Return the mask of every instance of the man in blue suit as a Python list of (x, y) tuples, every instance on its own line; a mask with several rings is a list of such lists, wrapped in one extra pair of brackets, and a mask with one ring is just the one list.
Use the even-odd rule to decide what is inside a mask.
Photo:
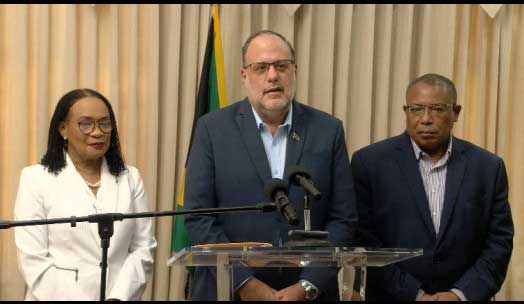
[[(329, 231), (329, 240), (337, 246), (347, 246), (351, 242), (357, 216), (351, 172), (342, 122), (330, 115), (295, 101), (296, 83), (296, 66), (293, 47), (282, 35), (271, 31), (260, 31), (248, 38), (242, 49), (242, 61), (241, 78), (247, 92), (247, 98), (218, 111), (208, 113), (198, 121), (188, 161), (185, 191), (185, 206), (189, 209), (251, 205), (268, 200), (264, 194), (264, 183), (273, 178), (284, 178), (285, 168), (291, 165), (300, 165), (306, 168), (315, 184), (322, 194), (322, 199), (312, 202), (311, 229)], [(234, 271), (235, 296), (242, 300), (277, 300), (338, 299), (337, 269), (296, 268), (259, 268), (237, 267)], [(186, 216), (185, 223), (192, 244), (258, 241), (280, 246), (288, 239), (288, 230), (304, 228), (290, 226), (280, 213), (241, 213), (243, 214), (199, 215)], [(194, 272), (192, 297), (196, 300), (216, 300), (216, 274), (213, 268), (197, 267)], [(302, 223), (304, 189), (292, 185), (289, 190), (289, 199)]]
[(367, 234), (368, 245), (377, 247), (422, 248), (424, 255), (380, 269), (368, 269), (367, 299), (426, 300), (489, 300), (500, 289), (506, 274), (513, 246), (514, 229), (508, 198), (508, 181), (504, 163), (501, 158), (479, 147), (451, 135), (453, 124), (457, 121), (461, 107), (457, 103), (456, 90), (453, 82), (445, 77), (435, 74), (426, 74), (412, 81), (406, 90), (406, 133), (368, 146), (354, 153), (352, 163), (360, 225)]

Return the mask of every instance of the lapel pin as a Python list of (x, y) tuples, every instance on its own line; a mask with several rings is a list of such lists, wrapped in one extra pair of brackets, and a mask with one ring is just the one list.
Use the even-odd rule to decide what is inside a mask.
[(297, 142), (301, 140), (300, 139), (299, 135), (295, 132), (293, 132), (292, 135), (292, 139)]

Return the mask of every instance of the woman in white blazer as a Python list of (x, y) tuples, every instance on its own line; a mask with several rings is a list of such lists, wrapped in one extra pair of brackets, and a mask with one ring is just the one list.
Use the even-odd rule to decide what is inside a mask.
[[(121, 152), (115, 118), (111, 105), (103, 95), (91, 89), (77, 89), (66, 94), (58, 102), (50, 124), (47, 151), (39, 164), (27, 167), (22, 170), (15, 206), (15, 220), (27, 220), (91, 215), (98, 213), (124, 213), (149, 211), (141, 175), (135, 167), (125, 165)], [(60, 224), (19, 227), (15, 228), (15, 240), (17, 248), (19, 267), (27, 285), (26, 300), (99, 300), (101, 249), (97, 223), (82, 222), (73, 227), (69, 224)], [(139, 300), (152, 273), (153, 253), (156, 243), (152, 231), (152, 219), (127, 219), (115, 222), (108, 255), (106, 299), (127, 300)]]

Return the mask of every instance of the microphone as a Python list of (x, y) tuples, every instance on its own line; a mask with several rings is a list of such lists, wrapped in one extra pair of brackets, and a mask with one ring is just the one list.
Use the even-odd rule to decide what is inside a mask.
[(11, 228), (12, 226), (10, 221), (0, 221), (0, 229), (4, 229)]
[(284, 216), (287, 220), (290, 225), (298, 225), (300, 221), (298, 219), (295, 211), (291, 205), (289, 200), (287, 196), (288, 192), (288, 184), (281, 179), (275, 178), (265, 183), (264, 191), (266, 195), (270, 200), (275, 202), (279, 210)]
[(308, 193), (316, 200), (321, 199), (321, 194), (318, 189), (314, 185), (310, 176), (302, 166), (293, 165), (286, 168), (286, 175), (288, 180), (292, 183), (298, 186), (302, 186), (306, 191)]

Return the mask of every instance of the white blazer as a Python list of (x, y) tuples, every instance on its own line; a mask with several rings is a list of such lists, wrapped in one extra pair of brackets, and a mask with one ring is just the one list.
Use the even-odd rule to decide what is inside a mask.
[[(59, 224), (19, 227), (15, 228), (15, 241), (17, 248), (19, 268), (27, 285), (26, 300), (99, 300), (101, 249), (97, 223), (80, 222), (75, 228), (68, 224)], [(136, 168), (130, 166), (117, 178), (109, 173), (105, 157), (102, 165), (101, 178), (101, 185), (95, 197), (67, 155), (67, 165), (58, 175), (54, 175), (41, 165), (28, 166), (22, 170), (15, 206), (15, 220), (45, 219), (76, 216), (85, 216), (98, 213), (127, 213), (148, 211), (147, 199), (140, 174)], [(114, 222), (114, 233), (110, 240), (108, 255), (108, 263), (106, 297), (124, 300), (139, 300), (151, 275), (153, 260), (153, 251), (157, 244), (152, 232), (152, 221), (149, 217), (141, 219), (126, 219)]]

